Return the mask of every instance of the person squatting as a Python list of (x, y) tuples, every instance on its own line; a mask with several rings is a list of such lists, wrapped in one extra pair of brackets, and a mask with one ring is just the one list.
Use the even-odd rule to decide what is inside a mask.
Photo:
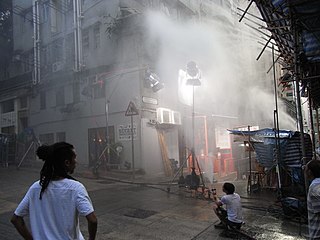
[[(243, 223), (241, 200), (239, 194), (235, 193), (235, 186), (231, 183), (226, 182), (225, 184), (224, 182), (222, 189), (224, 193), (226, 193), (220, 200), (215, 197), (214, 196), (214, 200), (215, 204), (213, 206), (213, 210), (220, 220), (219, 224), (215, 225), (215, 228), (226, 229), (231, 228), (235, 229), (240, 230), (241, 226)], [(225, 209), (221, 206), (225, 205), (226, 209)]]

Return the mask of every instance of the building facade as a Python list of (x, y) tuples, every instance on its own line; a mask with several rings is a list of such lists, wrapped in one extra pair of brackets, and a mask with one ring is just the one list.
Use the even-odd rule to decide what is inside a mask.
[[(181, 165), (185, 156), (181, 146), (189, 145), (185, 136), (190, 136), (190, 106), (180, 101), (177, 93), (178, 85), (178, 66), (182, 63), (170, 66), (170, 62), (159, 64), (159, 57), (163, 56), (157, 41), (148, 41), (150, 33), (145, 20), (150, 10), (159, 12), (176, 22), (192, 21), (197, 22), (213, 21), (219, 24), (227, 24), (232, 39), (237, 42), (245, 41), (246, 36), (237, 31), (236, 23), (239, 17), (236, 13), (237, 4), (242, 1), (189, 1), (143, 0), (139, 1), (121, 0), (104, 1), (98, 0), (13, 0), (13, 28), (14, 50), (10, 67), (10, 76), (2, 81), (1, 92), (1, 133), (21, 135), (24, 140), (50, 144), (57, 141), (68, 141), (75, 145), (78, 153), (79, 163), (89, 167), (95, 166), (98, 161), (105, 159), (111, 168), (140, 168), (150, 175), (165, 171), (163, 158), (179, 160)], [(224, 129), (235, 123), (224, 119), (217, 121)], [(252, 56), (247, 55), (245, 49), (238, 49), (243, 52), (242, 59), (247, 62)], [(270, 54), (259, 64), (270, 66)], [(200, 56), (184, 54), (187, 60), (194, 57), (202, 63)], [(259, 80), (265, 80), (265, 72), (260, 71)], [(116, 146), (121, 146), (122, 150), (119, 158)], [(247, 78), (257, 77), (254, 73), (248, 73)], [(204, 109), (202, 114), (213, 115)], [(207, 152), (215, 152), (216, 145), (212, 146), (213, 150)], [(175, 72), (176, 76), (171, 77), (169, 73)], [(222, 10), (212, 12), (214, 8)], [(269, 83), (264, 87), (271, 88)], [(160, 144), (164, 138), (165, 144)]]

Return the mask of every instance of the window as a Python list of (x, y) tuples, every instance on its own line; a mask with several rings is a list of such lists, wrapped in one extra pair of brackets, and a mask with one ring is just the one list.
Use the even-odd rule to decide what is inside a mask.
[(53, 42), (52, 46), (51, 47), (51, 55), (53, 63), (60, 61), (62, 61), (63, 55), (63, 42), (61, 38)]
[(48, 3), (43, 3), (43, 6), (42, 11), (43, 9), (42, 13), (43, 12), (42, 16), (42, 20), (43, 22), (47, 22), (48, 20), (49, 7)]
[(93, 86), (94, 97), (95, 99), (100, 98), (106, 97), (105, 96), (105, 85), (104, 81), (101, 81), (99, 82)]
[(41, 59), (44, 66), (46, 66), (48, 63), (49, 56), (48, 58), (47, 53), (48, 55), (47, 47), (42, 47), (41, 52)]
[(15, 134), (15, 127), (13, 126), (8, 126), (10, 127), (5, 127), (1, 128), (1, 133), (8, 134)]
[(68, 11), (74, 10), (73, 9), (73, 0), (66, 0), (66, 3)]
[(42, 144), (47, 144), (49, 145), (54, 143), (54, 134), (52, 133), (48, 133), (46, 134), (41, 134), (39, 135), (39, 139), (41, 143)]
[(65, 104), (65, 100), (64, 87), (60, 87), (56, 92), (56, 106), (64, 106)]
[(66, 136), (65, 132), (57, 132), (56, 135), (56, 142), (66, 141)]
[(44, 92), (40, 92), (40, 108), (41, 110), (46, 109), (46, 92), (42, 91)]
[(19, 11), (20, 21), (20, 32), (23, 33), (27, 32), (30, 26), (31, 28), (33, 24), (32, 12), (32, 8), (30, 7), (31, 8), (21, 9), (23, 10)]
[(74, 38), (73, 34), (69, 34), (66, 38), (65, 41), (66, 63), (67, 66), (72, 66), (74, 62)]
[(1, 103), (1, 107), (2, 111), (0, 112), (4, 113), (13, 112), (14, 110), (14, 100), (12, 99), (10, 100), (8, 100)]
[(100, 25), (98, 24), (97, 23), (94, 27), (93, 31), (94, 33), (94, 48), (100, 48)]
[(19, 127), (20, 131), (23, 130), (28, 127), (28, 118), (26, 117), (21, 117), (23, 118), (19, 118)]
[(23, 98), (22, 96), (19, 100), (20, 105), (20, 109), (24, 109), (27, 108), (28, 104), (28, 99), (25, 95)]
[(87, 29), (85, 30), (83, 30), (82, 33), (82, 41), (83, 49), (89, 49), (89, 30)]
[(25, 54), (24, 54), (22, 58), (23, 58), (23, 71), (26, 72), (30, 72), (32, 70), (33, 64), (33, 53), (34, 52), (30, 51), (28, 52)]
[(50, 13), (51, 32), (52, 33), (60, 33), (62, 29), (62, 19), (63, 15), (62, 12), (61, 5), (58, 0), (51, 0)]
[(98, 99), (96, 98), (101, 98), (105, 97), (105, 84), (104, 80), (102, 80), (98, 79), (96, 75), (95, 75), (88, 77), (89, 83), (92, 87), (93, 98)]
[(80, 102), (80, 86), (79, 82), (74, 82), (73, 85), (73, 102), (76, 103)]

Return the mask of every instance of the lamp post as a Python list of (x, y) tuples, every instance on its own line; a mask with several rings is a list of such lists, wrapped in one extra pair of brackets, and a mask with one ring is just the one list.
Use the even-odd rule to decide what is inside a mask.
[(197, 180), (196, 176), (195, 167), (196, 162), (195, 161), (196, 157), (195, 152), (195, 112), (194, 110), (195, 106), (194, 102), (195, 98), (195, 96), (194, 92), (195, 86), (200, 86), (201, 84), (200, 80), (201, 76), (200, 72), (195, 62), (191, 61), (187, 64), (187, 72), (189, 76), (192, 78), (187, 79), (186, 85), (192, 86), (192, 146), (191, 153), (192, 161), (191, 186), (193, 186), (197, 185)]
[(107, 157), (107, 162), (106, 164), (110, 163), (110, 146), (109, 129), (109, 101), (106, 96), (105, 98), (106, 102), (105, 103), (105, 108), (106, 122), (105, 137), (106, 141)]

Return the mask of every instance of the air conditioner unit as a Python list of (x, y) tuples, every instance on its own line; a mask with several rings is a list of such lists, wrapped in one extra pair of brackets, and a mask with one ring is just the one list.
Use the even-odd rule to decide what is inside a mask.
[(62, 70), (63, 66), (63, 63), (60, 61), (53, 63), (52, 66), (52, 72), (56, 72)]
[(172, 123), (174, 124), (181, 125), (181, 116), (180, 112), (174, 111), (172, 111)]
[(173, 124), (172, 117), (172, 111), (170, 109), (162, 108), (157, 108), (157, 121), (161, 124)]

